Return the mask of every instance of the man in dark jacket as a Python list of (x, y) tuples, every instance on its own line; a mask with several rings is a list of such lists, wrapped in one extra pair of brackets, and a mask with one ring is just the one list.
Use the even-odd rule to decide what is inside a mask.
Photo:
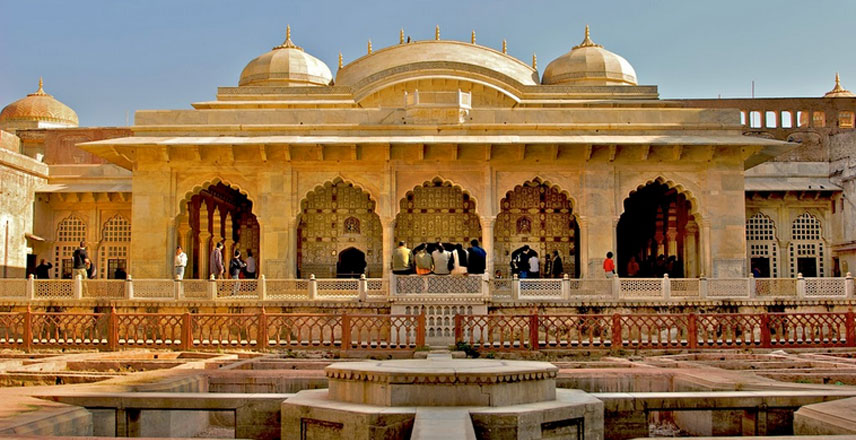
[(35, 278), (40, 279), (50, 279), (49, 271), (53, 267), (51, 263), (46, 263), (45, 259), (41, 259), (40, 263), (35, 269)]
[(85, 241), (80, 241), (80, 247), (73, 252), (73, 269), (72, 274), (73, 278), (77, 278), (78, 276), (84, 280), (88, 278), (87, 266), (90, 262), (87, 251), (85, 247)]
[(468, 254), (467, 265), (467, 272), (470, 274), (482, 274), (485, 272), (486, 262), (486, 253), (484, 249), (479, 246), (479, 242), (476, 238), (470, 241), (471, 246), (467, 250)]

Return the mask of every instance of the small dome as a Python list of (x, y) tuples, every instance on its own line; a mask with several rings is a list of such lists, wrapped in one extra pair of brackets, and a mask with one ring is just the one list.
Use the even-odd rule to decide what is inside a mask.
[(290, 26), (288, 26), (286, 40), (280, 45), (275, 47), (270, 51), (252, 60), (242, 71), (239, 82), (239, 86), (313, 86), (317, 85), (325, 86), (330, 84), (333, 77), (328, 66), (318, 59), (304, 52), (302, 48), (295, 45), (290, 38)]
[(852, 92), (843, 88), (840, 83), (840, 78), (838, 73), (836, 73), (835, 81), (835, 85), (833, 89), (824, 95), (825, 98), (850, 97), (856, 97)]
[(6, 106), (0, 113), (0, 128), (28, 128), (51, 127), (77, 127), (79, 122), (77, 114), (70, 108), (50, 95), (44, 92), (42, 79), (39, 79), (39, 90)]
[(638, 85), (635, 71), (628, 61), (616, 54), (605, 49), (591, 40), (588, 26), (586, 26), (585, 37), (582, 43), (575, 47), (569, 52), (552, 61), (544, 71), (541, 84), (550, 85), (557, 84), (580, 85)]

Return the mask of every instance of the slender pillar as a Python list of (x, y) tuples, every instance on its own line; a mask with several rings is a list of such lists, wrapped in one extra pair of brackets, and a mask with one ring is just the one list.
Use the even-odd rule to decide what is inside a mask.
[(710, 225), (708, 221), (699, 221), (701, 228), (700, 244), (701, 246), (701, 270), (703, 275), (709, 278), (714, 277), (711, 259), (711, 249), (710, 238), (711, 236)]
[(207, 279), (209, 274), (208, 271), (208, 260), (211, 248), (211, 237), (212, 239), (210, 220), (212, 213), (206, 201), (204, 200), (200, 203), (199, 214), (199, 250), (197, 266), (198, 270), (197, 272), (200, 279)]
[(589, 260), (588, 243), (589, 243), (588, 236), (588, 219), (583, 216), (577, 215), (575, 219), (577, 223), (579, 231), (578, 248), (575, 249), (575, 252), (579, 253), (579, 264), (577, 268), (580, 278), (586, 278), (588, 275)]
[(697, 241), (698, 228), (693, 224), (688, 224), (685, 230), (685, 240), (682, 258), (684, 262), (685, 276), (691, 278), (698, 277), (699, 273), (698, 268), (699, 259)]
[(381, 218), (382, 228), (382, 278), (389, 278), (389, 274), (391, 273), (392, 261), (391, 252), (395, 249), (394, 236), (394, 229), (395, 221), (391, 218)]
[(483, 247), (486, 253), (486, 261), (485, 272), (489, 277), (493, 277), (495, 270), (494, 227), (496, 221), (496, 217), (480, 217), (482, 232), (482, 241)]
[(232, 256), (235, 248), (235, 244), (233, 231), (234, 223), (234, 212), (226, 211), (223, 215), (224, 229), (223, 227), (224, 235), (224, 259), (228, 261)]
[[(291, 260), (286, 266), (286, 276), (289, 278), (297, 278), (297, 243), (299, 239), (298, 234), (298, 220), (296, 215), (289, 223), (288, 229), (289, 233), (288, 248), (287, 258)], [(302, 278), (307, 278), (309, 274), (301, 273)]]

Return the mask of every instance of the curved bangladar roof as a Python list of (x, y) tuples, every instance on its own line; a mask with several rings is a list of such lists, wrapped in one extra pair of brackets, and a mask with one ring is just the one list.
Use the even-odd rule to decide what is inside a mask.
[(519, 100), (520, 88), (524, 86), (533, 86), (541, 84), (537, 70), (515, 58), (496, 50), (475, 44), (446, 40), (428, 40), (395, 45), (368, 54), (342, 67), (336, 74), (335, 85), (350, 86), (357, 101), (377, 91), (402, 82), (428, 78), (438, 78), (461, 79), (484, 85), (507, 95), (516, 101)]

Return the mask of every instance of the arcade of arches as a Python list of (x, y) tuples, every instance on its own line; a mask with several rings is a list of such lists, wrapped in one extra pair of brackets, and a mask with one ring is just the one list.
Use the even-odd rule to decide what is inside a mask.
[(675, 278), (699, 276), (699, 229), (695, 219), (691, 212), (691, 204), (684, 194), (658, 180), (648, 184), (634, 192), (624, 202), (624, 211), (619, 220), (617, 230), (617, 269), (619, 276), (661, 277), (666, 273)]
[[(822, 221), (817, 216), (804, 210), (795, 209), (782, 212), (773, 211), (773, 216), (760, 212), (754, 212), (746, 221), (747, 258), (750, 269), (757, 277), (795, 277), (801, 274), (806, 277), (840, 276), (842, 271), (835, 259), (830, 259), (828, 253), (828, 245), (823, 235)], [(778, 222), (791, 225), (777, 229), (777, 220), (778, 216)]]
[(211, 250), (219, 242), (224, 242), (224, 265), (228, 260), (235, 249), (240, 249), (244, 259), (247, 255), (247, 251), (252, 251), (256, 261), (262, 261), (259, 254), (260, 244), (260, 233), (259, 224), (253, 212), (253, 204), (243, 193), (221, 182), (206, 187), (193, 194), (185, 204), (185, 209), (176, 222), (178, 226), (177, 241), (184, 249), (188, 256), (188, 264), (185, 274), (185, 278), (206, 278), (208, 274), (209, 258)]

